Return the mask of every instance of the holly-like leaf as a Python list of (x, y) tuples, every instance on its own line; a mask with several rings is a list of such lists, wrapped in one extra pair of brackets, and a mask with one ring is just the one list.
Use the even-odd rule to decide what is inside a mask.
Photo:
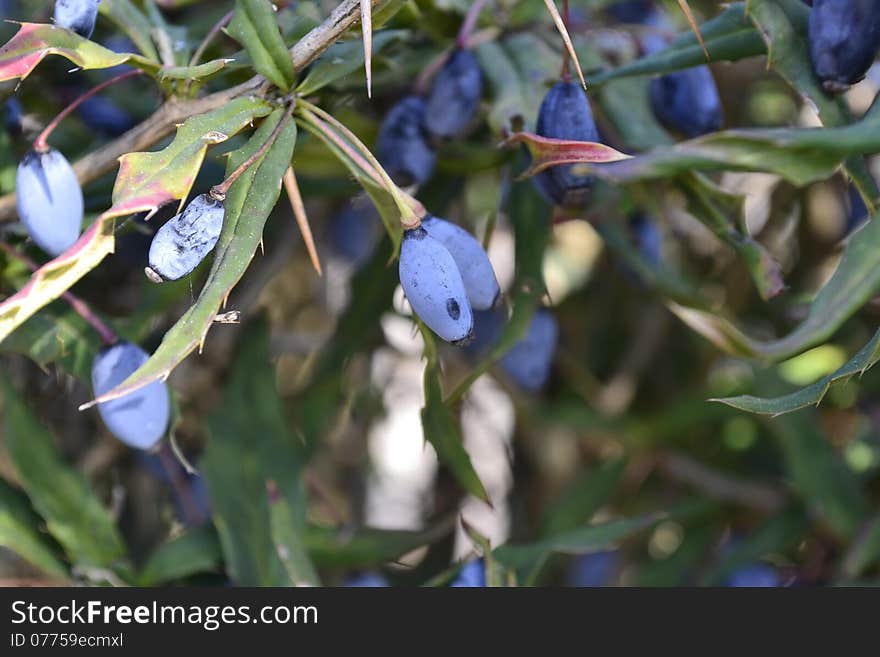
[(863, 374), (880, 360), (880, 331), (878, 331), (871, 340), (846, 363), (834, 372), (809, 386), (784, 396), (765, 398), (747, 395), (709, 400), (726, 404), (732, 407), (749, 412), (758, 414), (776, 416), (819, 404), (833, 384), (848, 380), (854, 376)]
[(48, 55), (61, 55), (83, 69), (99, 69), (108, 68), (124, 63), (133, 57), (133, 55), (116, 53), (86, 39), (68, 30), (50, 25), (33, 23), (21, 23), (19, 31), (0, 50), (0, 81), (26, 78), (37, 65)]
[(264, 101), (252, 98), (235, 99), (220, 109), (187, 120), (179, 129), (176, 137), (166, 148), (155, 152), (126, 154), (120, 160), (120, 169), (115, 183), (111, 208), (103, 213), (70, 249), (36, 271), (23, 289), (0, 304), (0, 341), (40, 309), (59, 296), (100, 263), (114, 248), (114, 218), (141, 212), (152, 213), (168, 202), (185, 199), (200, 168), (208, 146), (222, 141), (249, 125), (254, 118), (267, 114), (270, 108)]
[(256, 70), (278, 87), (287, 91), (294, 85), (296, 78), (293, 62), (280, 33), (272, 4), (267, 0), (237, 0), (235, 15), (227, 29), (230, 35), (246, 48), (252, 59)]
[[(144, 365), (119, 386), (96, 400), (80, 408), (85, 408), (98, 402), (117, 398), (159, 379), (164, 379), (190, 353), (203, 343), (224, 301), (246, 270), (261, 241), (264, 225), (280, 194), (281, 178), (290, 164), (296, 137), (295, 122), (289, 121), (269, 150), (234, 183), (227, 194), (223, 228), (214, 253), (214, 260), (205, 284), (196, 302), (165, 335), (158, 349)], [(228, 160), (227, 173), (231, 172), (259, 149), (266, 141), (284, 114), (284, 110), (278, 109), (266, 119), (245, 146), (233, 152)]]

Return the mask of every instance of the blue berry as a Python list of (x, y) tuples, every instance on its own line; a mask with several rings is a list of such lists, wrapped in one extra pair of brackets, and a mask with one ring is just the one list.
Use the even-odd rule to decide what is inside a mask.
[(875, 0), (816, 0), (809, 16), (809, 44), (814, 70), (826, 90), (833, 93), (844, 91), (850, 86), (863, 78), (872, 64), (880, 47), (880, 4)]
[(748, 588), (767, 587), (779, 587), (781, 584), (781, 579), (777, 570), (765, 564), (757, 563), (751, 565), (745, 566), (732, 573), (727, 581), (727, 587), (744, 587)]
[(848, 190), (849, 208), (847, 214), (844, 232), (847, 235), (854, 231), (867, 221), (869, 217), (867, 208), (861, 195), (855, 187), (851, 185)]
[(460, 136), (465, 132), (473, 121), (482, 98), (483, 88), (482, 74), (476, 57), (468, 50), (456, 48), (434, 80), (427, 102), (425, 125), (429, 133), (438, 138), (444, 139)]
[(557, 345), (559, 331), (557, 321), (550, 311), (540, 308), (533, 317), (525, 336), (506, 353), (501, 361), (502, 368), (519, 386), (531, 393), (540, 390), (548, 380)]
[(18, 214), (24, 226), (35, 243), (52, 256), (60, 255), (75, 243), (79, 236), (83, 217), (83, 194), (71, 165), (59, 151), (51, 148), (42, 153), (32, 150), (25, 155), (18, 167), (16, 177), (16, 193)]
[(193, 271), (217, 243), (222, 228), (224, 215), (224, 204), (207, 194), (203, 194), (194, 198), (180, 214), (176, 215), (160, 228), (154, 237), (150, 247), (147, 275), (156, 282), (180, 279)]
[(91, 36), (94, 30), (100, 0), (56, 0), (54, 11), (54, 21), (56, 25), (73, 31), (87, 39)]
[(76, 112), (82, 121), (92, 130), (103, 133), (111, 137), (118, 137), (133, 128), (136, 123), (132, 115), (108, 98), (97, 96), (93, 96), (88, 98), (77, 107)]
[(347, 579), (342, 583), (342, 587), (354, 587), (377, 588), (390, 586), (387, 579), (380, 573), (372, 571), (368, 571), (354, 576)]
[[(599, 134), (585, 93), (577, 82), (559, 82), (549, 90), (541, 104), (536, 126), (536, 133), (541, 136), (560, 139), (595, 142), (599, 142)], [(580, 175), (574, 172), (576, 165), (558, 165), (545, 170), (532, 177), (533, 182), (540, 192), (551, 202), (568, 207), (583, 205), (594, 178), (584, 175)]]
[(571, 565), (568, 584), (573, 587), (597, 587), (608, 586), (619, 564), (618, 554), (614, 551), (602, 551), (578, 556)]
[(401, 247), (399, 266), (399, 278), (405, 294), (413, 310), (428, 327), (444, 340), (464, 346), (473, 339), (474, 323), (472, 311), (461, 275), (453, 257), (440, 242), (432, 238), (423, 227), (405, 231)]
[(500, 295), (500, 288), (493, 268), (488, 256), (480, 243), (473, 235), (456, 225), (442, 219), (429, 215), (422, 220), (422, 225), (431, 237), (443, 244), (452, 256), (460, 272), (472, 308), (476, 310), (486, 310), (492, 308)]
[(676, 131), (691, 139), (718, 130), (722, 127), (722, 107), (716, 84), (708, 67), (704, 65), (664, 75), (651, 80), (649, 90), (652, 109), (655, 116), (666, 128)]
[[(116, 438), (129, 446), (141, 449), (148, 449), (157, 443), (165, 434), (170, 419), (170, 404), (168, 388), (164, 382), (156, 381), (125, 396), (98, 405), (98, 411), (103, 421)], [(149, 355), (139, 347), (127, 341), (121, 341), (100, 351), (93, 362), (91, 378), (95, 396), (105, 394), (120, 384), (138, 369), (149, 359)]]
[(18, 136), (22, 134), (23, 129), (22, 125), (23, 111), (20, 101), (14, 97), (9, 97), (4, 104), (4, 125), (7, 132), (13, 136)]
[(410, 95), (398, 102), (388, 113), (381, 125), (377, 142), (377, 156), (382, 166), (397, 185), (405, 187), (425, 183), (431, 176), (435, 167), (436, 155), (429, 143), (423, 125), (425, 114), (425, 101), (416, 95)]
[(331, 218), (329, 228), (329, 237), (336, 252), (353, 266), (358, 267), (369, 259), (375, 249), (379, 236), (380, 219), (373, 205), (368, 203), (362, 207), (351, 204)]
[(629, 221), (629, 225), (636, 245), (644, 258), (649, 262), (655, 265), (659, 265), (662, 261), (662, 237), (656, 225), (646, 216), (642, 214), (636, 214), (631, 217)]
[(606, 11), (617, 20), (624, 23), (643, 23), (649, 21), (655, 11), (651, 0), (626, 0), (628, 1), (618, 2), (606, 8)]
[(459, 572), (456, 578), (450, 585), (450, 587), (486, 587), (485, 567), (483, 559), (477, 559), (464, 565)]
[(500, 337), (507, 319), (505, 314), (497, 309), (474, 311), (474, 339), (464, 348), (467, 355), (473, 358), (483, 357), (497, 342)]

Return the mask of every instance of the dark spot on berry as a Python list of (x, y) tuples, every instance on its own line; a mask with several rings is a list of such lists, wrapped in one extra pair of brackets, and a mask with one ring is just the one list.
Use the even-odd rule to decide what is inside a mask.
[(459, 305), (457, 301), (453, 298), (449, 298), (446, 303), (446, 307), (448, 315), (454, 320), (458, 320), (461, 314), (461, 310)]

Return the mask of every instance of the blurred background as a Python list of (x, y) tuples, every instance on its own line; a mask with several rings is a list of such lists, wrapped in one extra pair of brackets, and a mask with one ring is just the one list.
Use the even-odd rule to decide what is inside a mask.
[[(277, 533), (265, 495), (265, 481), (287, 482), (310, 530), (305, 544), (323, 584), (446, 585), (488, 545), (540, 545), (579, 528), (643, 518), (638, 528), (572, 548), (539, 550), (517, 571), (519, 584), (583, 586), (813, 586), (880, 582), (880, 381), (873, 371), (830, 389), (822, 405), (774, 418), (755, 416), (707, 400), (742, 394), (773, 396), (799, 389), (833, 372), (870, 339), (878, 323), (880, 304), (871, 301), (826, 344), (775, 366), (726, 355), (668, 311), (667, 300), (620, 255), (628, 249), (684, 277), (758, 337), (785, 333), (801, 319), (810, 300), (833, 271), (848, 237), (868, 216), (842, 174), (799, 189), (774, 174), (730, 172), (711, 176), (727, 192), (744, 196), (747, 230), (778, 259), (788, 288), (778, 299), (762, 302), (738, 256), (691, 215), (684, 196), (671, 187), (646, 185), (617, 189), (599, 182), (585, 211), (561, 214), (515, 177), (525, 167), (521, 153), (497, 148), (508, 115), (490, 75), (478, 124), (466, 138), (439, 145), (436, 172), (415, 194), (431, 211), (484, 238), (504, 294), (502, 308), (514, 298), (524, 240), (535, 240), (547, 292), (540, 300), (559, 324), (546, 383), (524, 387), (514, 364), (496, 363), (474, 382), (454, 410), (464, 444), (492, 505), (463, 494), (422, 434), (424, 344), (398, 283), (380, 218), (344, 169), (318, 140), (301, 133), (294, 160), (323, 271), (316, 274), (283, 194), (247, 274), (232, 292), (226, 309), (240, 311), (241, 322), (213, 326), (202, 351), (187, 358), (168, 378), (174, 395), (173, 440), (151, 454), (130, 449), (108, 434), (95, 412), (76, 409), (92, 397), (88, 375), (99, 341), (65, 304), (53, 303), (0, 344), (0, 367), (9, 383), (0, 400), (0, 477), (5, 483), (0, 518), (29, 519), (34, 547), (0, 550), (0, 580), (9, 583), (42, 583), (70, 578), (90, 583), (265, 584), (282, 582), (271, 546)], [(374, 56), (373, 100), (366, 99), (362, 69), (320, 91), (318, 103), (374, 147), (380, 121), (422, 69), (453, 42), (469, 1), (420, 0), (403, 4), (387, 26), (401, 32)], [(150, 352), (197, 296), (209, 264), (184, 281), (155, 286), (142, 275), (151, 233), (174, 213), (169, 207), (147, 222), (134, 219), (118, 229), (116, 251), (73, 289), (124, 336)], [(532, 131), (541, 96), (559, 77), (562, 45), (542, 3), (496, 0), (477, 23), (486, 40), (475, 48), (484, 71), (504, 57), (523, 85), (517, 120)], [(19, 86), (2, 86), (8, 128), (0, 131), (0, 193), (14, 192), (15, 166), (41, 128), (75, 96), (118, 71), (71, 71), (70, 62), (51, 56)], [(760, 55), (712, 65), (728, 128), (820, 125), (814, 109)], [(53, 144), (73, 161), (147, 118), (163, 101), (154, 84), (131, 80), (102, 94), (53, 133)], [(629, 154), (671, 144), (679, 138), (651, 117), (644, 75), (591, 87), (589, 97), (603, 141)], [(642, 26), (619, 21), (598, 2), (571, 1), (570, 30), (585, 72), (623, 65), (639, 57)], [(114, 521), (120, 545), (95, 558), (54, 535), (39, 491), (57, 485), (87, 510), (96, 505)], [(155, 2), (180, 40), (194, 45), (231, 6), (228, 2)], [(480, 352), (438, 343), (444, 390), (453, 390), (480, 361)], [(290, 44), (335, 3), (300, 2), (279, 9), (278, 20)], [(205, 192), (223, 178), (223, 154), (243, 144), (241, 135), (210, 151), (191, 195)], [(855, 117), (867, 111), (880, 85), (876, 68), (844, 96)], [(20, 263), (0, 255), (0, 298), (20, 290), (30, 274)], [(85, 187), (87, 221), (108, 207), (113, 173)], [(4, 17), (46, 22), (51, 2), (1, 2)], [(92, 39), (120, 52), (133, 48), (104, 15)], [(45, 260), (16, 224), (4, 223), (0, 237)], [(675, 31), (689, 31), (676, 2), (658, 3)], [(208, 87), (222, 88), (251, 76), (235, 65)], [(721, 2), (690, 2), (700, 22), (718, 15)], [(189, 536), (184, 550), (164, 555), (180, 569), (156, 563), (170, 542)], [(210, 56), (235, 56), (237, 43), (221, 36)], [(67, 528), (83, 533), (92, 521), (84, 510)], [(623, 235), (623, 247), (609, 247), (607, 226)], [(17, 26), (3, 23), (0, 40), (8, 41)]]

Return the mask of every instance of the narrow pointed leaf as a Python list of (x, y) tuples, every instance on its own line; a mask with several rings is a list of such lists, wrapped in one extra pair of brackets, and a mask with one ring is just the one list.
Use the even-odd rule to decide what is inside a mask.
[(230, 35), (246, 48), (254, 63), (255, 68), (275, 85), (286, 92), (295, 84), (296, 77), (293, 62), (280, 33), (272, 4), (267, 0), (236, 0), (236, 14), (227, 29)]

